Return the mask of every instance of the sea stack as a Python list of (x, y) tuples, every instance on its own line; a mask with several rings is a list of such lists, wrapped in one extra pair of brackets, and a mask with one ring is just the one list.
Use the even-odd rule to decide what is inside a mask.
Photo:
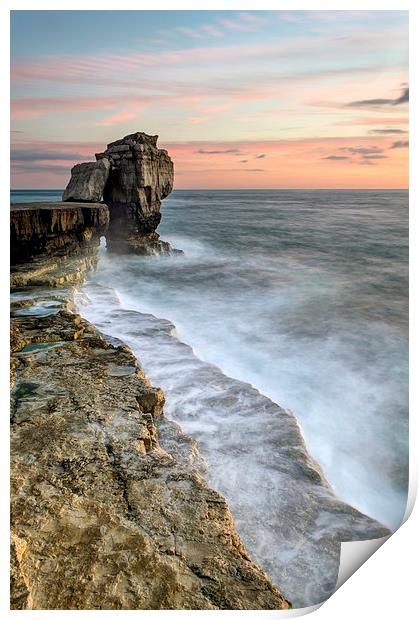
[(108, 249), (112, 251), (129, 252), (144, 254), (170, 250), (169, 244), (160, 241), (156, 229), (161, 219), (160, 206), (163, 199), (172, 191), (174, 174), (173, 163), (166, 150), (157, 148), (158, 136), (137, 132), (109, 144), (104, 152), (95, 154), (96, 161), (75, 165), (71, 171), (71, 178), (63, 195), (63, 201), (96, 202), (103, 199), (110, 209), (110, 222), (106, 237)]

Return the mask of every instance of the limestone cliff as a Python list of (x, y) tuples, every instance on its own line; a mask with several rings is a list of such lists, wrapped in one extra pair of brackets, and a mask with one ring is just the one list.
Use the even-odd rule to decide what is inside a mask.
[(25, 204), (12, 204), (10, 214), (10, 234), (11, 264), (27, 261), (38, 255), (55, 255), (59, 252), (70, 253), (90, 245), (97, 245), (100, 237), (106, 230), (109, 222), (109, 213), (106, 205), (95, 203), (88, 204), (80, 203), (29, 203)]
[(172, 191), (174, 174), (172, 161), (166, 151), (157, 147), (158, 136), (150, 136), (140, 131), (109, 144), (105, 152), (96, 154), (97, 162), (79, 164), (73, 167), (70, 181), (63, 195), (63, 201), (96, 201), (102, 198), (110, 209), (110, 224), (107, 236), (107, 245), (110, 250), (125, 251), (140, 253), (149, 253), (153, 251), (169, 251), (169, 245), (159, 241), (159, 237), (155, 231), (161, 219), (160, 208), (162, 200)]
[[(194, 441), (163, 416), (164, 397), (161, 390), (150, 385), (129, 349), (120, 343), (107, 343), (93, 327), (73, 312), (71, 288), (49, 288), (71, 281), (81, 257), (65, 257), (51, 271), (41, 265), (52, 261), (45, 257), (28, 266), (17, 266), (20, 287), (12, 296), (11, 372), (12, 376), (11, 441), (11, 609), (285, 609), (290, 606), (263, 571), (251, 560), (240, 540), (225, 499), (208, 487), (201, 474), (203, 464)], [(182, 444), (182, 450), (175, 453), (158, 445), (160, 428), (175, 447)]]

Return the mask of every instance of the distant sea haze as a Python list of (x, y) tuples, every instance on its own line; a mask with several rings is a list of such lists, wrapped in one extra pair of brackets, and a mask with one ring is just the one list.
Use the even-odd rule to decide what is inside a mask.
[(10, 193), (10, 197), (11, 203), (41, 202), (61, 201), (64, 189), (13, 189)]
[[(339, 497), (393, 529), (400, 524), (404, 512), (408, 481), (407, 367), (408, 234), (408, 192), (401, 190), (176, 190), (163, 203), (162, 222), (158, 230), (162, 238), (183, 251), (185, 256), (109, 258), (104, 250), (96, 272), (90, 275), (90, 284), (112, 288), (125, 308), (171, 321), (176, 327), (175, 337), (192, 346), (196, 356), (219, 367), (227, 375), (248, 383), (296, 415), (312, 455), (318, 460)], [(12, 190), (12, 202), (50, 201), (61, 200), (62, 190)], [(170, 386), (176, 380), (167, 361), (171, 354), (167, 347), (152, 352), (156, 360), (161, 359), (159, 381)], [(190, 385), (190, 402), (205, 398), (205, 385)], [(175, 417), (177, 404), (168, 391), (167, 414)], [(101, 298), (90, 291), (90, 304), (100, 310)], [(260, 427), (261, 443), (266, 429)]]

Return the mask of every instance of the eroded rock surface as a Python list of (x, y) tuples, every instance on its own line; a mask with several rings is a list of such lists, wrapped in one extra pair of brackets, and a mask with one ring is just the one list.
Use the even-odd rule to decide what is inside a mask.
[[(135, 358), (126, 346), (106, 342), (91, 325), (71, 311), (71, 297), (63, 288), (55, 292), (39, 287), (39, 291), (20, 289), (12, 295), (12, 371), (11, 492), (12, 498), (11, 609), (286, 609), (289, 605), (263, 572), (249, 557), (239, 538), (225, 500), (208, 486), (200, 474), (203, 464), (194, 441), (163, 416), (164, 395), (160, 389), (152, 387), (138, 366)], [(160, 421), (166, 437), (166, 451), (159, 444), (156, 421)], [(171, 452), (170, 445), (182, 447), (178, 454)]]
[(102, 200), (104, 188), (109, 175), (110, 163), (108, 159), (103, 158), (98, 161), (78, 164), (73, 167), (71, 171), (71, 178), (69, 183), (63, 194), (63, 201), (88, 202), (99, 202)]
[(166, 150), (157, 148), (158, 136), (151, 136), (139, 131), (109, 144), (104, 152), (96, 154), (97, 162), (78, 164), (72, 168), (70, 181), (63, 195), (63, 200), (97, 201), (103, 199), (110, 209), (110, 225), (107, 237), (107, 245), (110, 250), (148, 254), (156, 252), (170, 252), (170, 244), (159, 241), (159, 236), (155, 231), (161, 220), (160, 206), (162, 201), (172, 191), (174, 175), (173, 163)]
[(54, 202), (50, 203), (36, 203), (12, 204), (10, 212), (10, 234), (11, 264), (27, 261), (39, 255), (55, 256), (58, 252), (69, 254), (90, 246), (97, 246), (101, 235), (106, 231), (109, 221), (109, 211), (106, 205), (97, 203), (86, 204), (82, 203), (68, 203)]

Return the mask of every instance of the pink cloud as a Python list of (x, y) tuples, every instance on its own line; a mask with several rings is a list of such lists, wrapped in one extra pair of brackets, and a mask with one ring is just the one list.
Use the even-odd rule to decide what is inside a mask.
[(120, 94), (115, 96), (95, 97), (54, 97), (15, 99), (11, 99), (11, 115), (12, 119), (30, 118), (37, 118), (54, 113), (59, 114), (70, 112), (74, 113), (83, 112), (99, 112), (109, 110), (115, 110), (114, 117), (119, 114), (116, 110), (123, 106), (131, 109), (123, 112), (130, 115), (126, 120), (130, 118), (135, 118), (136, 114), (142, 111), (149, 103), (159, 100), (163, 104), (174, 100), (169, 95), (161, 97), (157, 95), (153, 96), (149, 95), (136, 96), (131, 94)]
[[(183, 188), (240, 187), (308, 187), (406, 187), (407, 180), (406, 154), (390, 155), (376, 166), (359, 166), (348, 160), (332, 161), (325, 159), (342, 148), (358, 148), (362, 145), (370, 145), (370, 138), (362, 137), (353, 138), (335, 137), (329, 138), (283, 140), (175, 143), (162, 143), (175, 161), (177, 182)], [(263, 153), (266, 157), (258, 159), (257, 180), (253, 174), (249, 176), (247, 166), (235, 167), (235, 152), (246, 153), (252, 158)], [(373, 139), (376, 144), (390, 153), (391, 139), (384, 138), (379, 140)], [(303, 178), (300, 173), (301, 165), (306, 171)], [(329, 172), (333, 164), (333, 175)]]
[[(205, 116), (209, 114), (219, 114), (244, 102), (263, 100), (279, 94), (272, 92), (272, 88), (277, 88), (277, 84), (260, 84), (260, 88), (256, 91), (251, 84), (232, 86), (230, 92), (216, 89), (214, 94), (206, 84), (198, 84), (194, 87), (190, 86), (185, 95), (185, 86), (183, 82), (170, 84), (171, 92), (150, 93), (137, 95), (130, 92), (123, 92), (113, 96), (96, 97), (34, 97), (11, 99), (11, 113), (12, 119), (33, 119), (52, 114), (101, 112), (105, 110), (114, 111), (114, 115), (118, 114), (122, 107), (134, 110), (142, 110), (148, 105), (153, 104), (163, 106), (179, 106), (184, 110), (197, 112), (196, 116)], [(227, 94), (229, 101), (220, 101), (214, 104), (214, 100), (225, 99)], [(241, 92), (240, 88), (247, 88), (248, 91)], [(157, 91), (157, 85), (154, 85), (153, 90)], [(134, 118), (133, 114), (130, 118)]]
[[(107, 86), (105, 88), (134, 90), (143, 96), (160, 95), (173, 96), (185, 91), (199, 95), (203, 90), (219, 94), (222, 89), (227, 92), (260, 90), (260, 66), (265, 62), (269, 67), (273, 59), (304, 58), (308, 55), (315, 55), (319, 60), (331, 53), (323, 38), (301, 36), (274, 42), (262, 41), (251, 45), (245, 44), (202, 46), (191, 49), (187, 46), (179, 50), (158, 49), (148, 52), (130, 52), (125, 54), (65, 55), (45, 56), (36, 61), (19, 59), (13, 63), (11, 70), (13, 84), (34, 84), (40, 89), (40, 80), (69, 84)], [(403, 42), (399, 33), (386, 32), (378, 39), (369, 33), (360, 32), (355, 43), (349, 36), (333, 41), (334, 54), (349, 54), (360, 48), (360, 39), (374, 50), (387, 49), (389, 45), (403, 50)], [(285, 74), (278, 79), (278, 71), (273, 69), (271, 85), (305, 79), (314, 79), (318, 76), (333, 77), (334, 71), (323, 68), (313, 72)], [(237, 63), (249, 62), (249, 74), (246, 80), (238, 81), (230, 78), (237, 74)], [(228, 19), (226, 25), (247, 31), (255, 27), (249, 21)], [(219, 67), (221, 62), (223, 67), (223, 79), (214, 76), (210, 69)], [(349, 73), (363, 70), (350, 68), (344, 72)], [(206, 25), (206, 33), (213, 25)], [(375, 67), (363, 71), (376, 71)], [(336, 75), (341, 75), (343, 71), (335, 71)]]
[[(226, 111), (232, 108), (234, 108), (238, 101), (231, 101), (231, 100), (226, 102), (222, 102), (218, 104), (205, 105), (203, 109), (205, 113), (210, 114), (218, 114)], [(240, 97), (239, 100), (242, 100)]]
[[(218, 141), (168, 142), (160, 139), (160, 146), (168, 150), (175, 163), (177, 185), (185, 188), (222, 187), (383, 187), (407, 187), (407, 149), (391, 149), (392, 137), (374, 137), (374, 146), (383, 149), (388, 157), (375, 166), (358, 166), (347, 160), (325, 160), (331, 155), (341, 153), (341, 149), (360, 148), (371, 144), (371, 138), (359, 136), (355, 138), (340, 137), (286, 140), (247, 140), (222, 142)], [(23, 159), (12, 166), (12, 187), (63, 187), (68, 179), (72, 163), (67, 156), (65, 166), (59, 152), (83, 154), (86, 160), (91, 159), (93, 154), (106, 148), (104, 143), (48, 142), (29, 141), (25, 143), (18, 143), (16, 147), (25, 151), (39, 152), (39, 160), (31, 166)], [(235, 154), (247, 153), (250, 159), (262, 153), (267, 157), (259, 159), (257, 173), (250, 175), (245, 165), (238, 167)], [(209, 155), (197, 154), (198, 151), (220, 153), (220, 155)], [(51, 159), (52, 152), (57, 154), (57, 160)], [(305, 169), (305, 176), (301, 177), (301, 167)], [(43, 152), (47, 162), (42, 163)], [(333, 165), (333, 176), (329, 171)]]
[(375, 117), (352, 118), (340, 121), (334, 123), (335, 126), (342, 126), (365, 125), (372, 125), (395, 124), (408, 124), (409, 120), (408, 117), (387, 117), (373, 116)]
[(30, 155), (29, 159), (39, 162), (47, 162), (51, 165), (67, 162), (67, 167), (73, 163), (83, 161), (94, 160), (94, 154), (103, 150), (104, 146), (103, 142), (71, 142), (53, 141), (49, 142), (34, 140), (13, 140), (11, 144), (11, 151), (14, 164), (22, 162), (28, 161), (28, 153)]
[[(222, 25), (224, 28), (242, 31), (251, 31), (266, 23), (267, 19), (259, 16), (254, 13), (247, 13), (243, 12), (234, 15), (234, 19), (222, 18), (217, 18), (217, 23)], [(216, 23), (208, 23), (192, 28), (184, 26), (180, 26), (176, 28), (176, 31), (182, 34), (195, 39), (202, 39), (209, 35), (210, 37), (220, 38), (224, 36), (222, 31), (217, 27)], [(164, 36), (168, 36), (168, 32), (160, 31)]]
[(121, 54), (122, 55), (106, 54), (95, 56), (63, 55), (45, 56), (37, 62), (22, 60), (16, 61), (11, 68), (11, 75), (13, 80), (46, 80), (70, 82), (111, 83), (117, 82), (127, 83), (127, 80), (111, 79), (110, 74), (118, 75), (122, 73), (128, 78), (130, 71), (159, 64), (161, 58), (170, 57), (170, 52), (135, 53)]
[(189, 123), (194, 124), (203, 123), (208, 121), (209, 120), (208, 117), (190, 117), (188, 120)]
[(118, 105), (120, 101), (119, 97), (80, 97), (76, 98), (52, 97), (37, 98), (32, 97), (23, 99), (12, 99), (11, 104), (11, 114), (12, 118), (36, 118), (48, 113), (55, 112), (59, 113), (70, 111), (87, 111), (101, 109), (111, 109)]
[[(335, 54), (357, 52), (362, 47), (366, 46), (374, 50), (385, 49), (389, 46), (399, 49), (403, 42), (399, 32), (389, 32), (382, 30), (379, 37), (368, 32), (359, 32), (356, 40), (346, 37), (335, 39), (314, 38), (305, 36), (295, 37), (291, 40), (272, 41), (249, 45), (243, 44), (196, 47), (192, 50), (188, 47), (178, 50), (164, 50), (160, 49), (146, 52), (131, 52), (123, 54), (103, 53), (99, 55), (63, 55), (45, 56), (36, 61), (19, 59), (13, 63), (11, 70), (12, 80), (34, 83), (40, 80), (82, 84), (84, 83), (116, 87), (132, 87), (136, 84), (143, 89), (172, 88), (167, 75), (175, 68), (180, 68), (184, 72), (187, 68), (195, 74), (197, 66), (209, 67), (221, 62), (226, 69), (229, 63), (244, 62), (248, 59), (254, 62), (277, 62), (279, 58), (300, 57), (305, 57), (309, 54), (317, 54), (319, 58), (328, 57), (328, 44), (333, 45)], [(253, 29), (256, 25), (242, 18), (234, 19), (219, 18), (225, 28), (245, 31)], [(203, 30), (199, 33), (191, 29), (184, 29), (190, 35), (201, 37)], [(166, 79), (161, 79), (155, 70), (157, 66)], [(204, 31), (209, 32), (209, 27), (215, 35), (212, 25), (207, 25)]]
[(126, 121), (131, 120), (137, 117), (137, 112), (131, 111), (124, 112), (120, 112), (112, 115), (103, 119), (96, 124), (102, 126), (110, 126), (121, 123)]

